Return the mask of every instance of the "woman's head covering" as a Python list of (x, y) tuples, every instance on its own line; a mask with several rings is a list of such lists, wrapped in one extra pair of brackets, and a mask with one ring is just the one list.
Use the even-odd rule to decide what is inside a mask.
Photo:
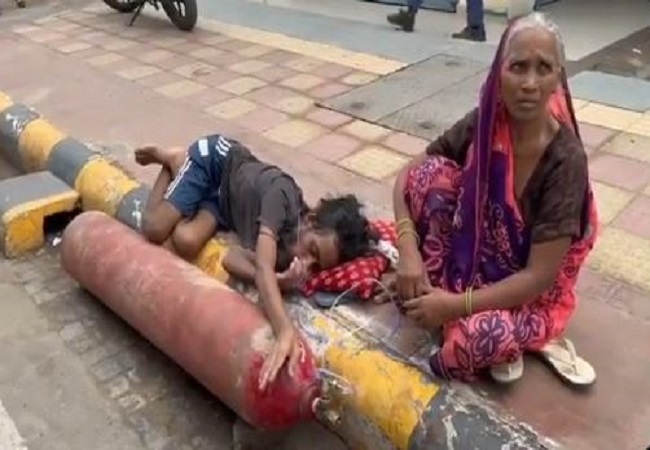
[[(479, 105), (478, 121), (462, 178), (456, 224), (461, 229), (453, 237), (453, 250), (457, 257), (457, 268), (459, 272), (454, 275), (456, 287), (462, 289), (468, 285), (473, 284), (479, 261), (479, 248), (488, 196), (498, 192), (502, 198), (489, 198), (494, 203), (503, 203), (504, 208), (514, 213), (513, 219), (521, 221), (512, 186), (508, 179), (513, 175), (513, 152), (507, 113), (503, 104), (500, 100), (500, 88), (502, 68), (511, 39), (522, 30), (534, 27), (540, 27), (551, 31), (558, 39), (558, 59), (562, 65), (564, 59), (562, 42), (557, 28), (541, 14), (534, 13), (511, 22), (503, 34), (490, 70), (482, 88)], [(562, 66), (561, 82), (549, 100), (549, 108), (556, 119), (572, 129), (579, 138), (579, 133), (565, 72)], [(519, 225), (506, 222), (511, 239), (517, 239)], [(527, 245), (516, 245), (513, 241), (513, 247), (526, 249)], [(590, 192), (586, 194), (589, 203), (591, 197)], [(586, 210), (585, 219), (589, 216)], [(524, 261), (526, 256), (520, 255)]]

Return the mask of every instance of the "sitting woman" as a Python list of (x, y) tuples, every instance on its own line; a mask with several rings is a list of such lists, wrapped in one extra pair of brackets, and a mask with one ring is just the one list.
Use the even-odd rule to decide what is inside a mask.
[(576, 307), (575, 286), (579, 271), (595, 242), (598, 222), (588, 175), (587, 158), (580, 139), (565, 74), (563, 47), (557, 28), (537, 12), (513, 22), (505, 32), (481, 94), (479, 107), (444, 133), (399, 174), (395, 183), (394, 205), (398, 231), (399, 261), (396, 281), (401, 310), (428, 330), (442, 326), (442, 347), (429, 358), (432, 371), (440, 377), (472, 381), (480, 370), (489, 369), (494, 379), (508, 383), (522, 376), (524, 351), (538, 352), (565, 381), (585, 385), (595, 382), (595, 371), (585, 360), (576, 356), (571, 341), (560, 339)]

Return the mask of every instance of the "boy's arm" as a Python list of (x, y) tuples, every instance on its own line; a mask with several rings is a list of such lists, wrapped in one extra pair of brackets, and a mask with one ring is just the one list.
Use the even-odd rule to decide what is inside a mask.
[(260, 298), (275, 335), (275, 343), (271, 352), (266, 358), (260, 373), (259, 385), (262, 390), (266, 389), (267, 385), (273, 382), (281, 369), (288, 360), (288, 371), (290, 376), (294, 375), (298, 362), (304, 354), (296, 331), (286, 311), (274, 269), (277, 257), (277, 245), (275, 236), (272, 230), (261, 224), (256, 249), (255, 281), (260, 294)]
[(265, 389), (268, 383), (273, 382), (280, 370), (288, 360), (288, 373), (292, 376), (302, 353), (302, 349), (298, 335), (285, 308), (275, 270), (277, 262), (277, 244), (278, 234), (287, 223), (289, 218), (294, 215), (296, 209), (292, 199), (297, 198), (294, 185), (280, 179), (273, 182), (265, 192), (261, 201), (261, 207), (259, 219), (259, 231), (257, 240), (255, 264), (255, 281), (260, 294), (261, 301), (275, 334), (275, 342), (272, 352), (266, 359), (261, 371), (260, 388)]
[(281, 293), (275, 271), (275, 267), (277, 258), (277, 243), (275, 237), (274, 232), (264, 225), (261, 225), (256, 247), (255, 268), (254, 279), (259, 291), (265, 311), (270, 321), (276, 336), (284, 329), (292, 325), (285, 310)]
[(223, 265), (226, 271), (231, 275), (246, 282), (255, 282), (255, 253), (249, 250), (245, 249), (238, 245), (234, 245), (229, 248), (223, 261)]
[[(256, 256), (255, 252), (244, 248), (238, 245), (235, 245), (230, 247), (223, 261), (224, 268), (228, 273), (236, 278), (248, 283), (254, 283), (256, 280)], [(285, 272), (281, 273), (276, 273), (276, 278), (281, 291), (290, 290), (295, 288), (291, 270)]]

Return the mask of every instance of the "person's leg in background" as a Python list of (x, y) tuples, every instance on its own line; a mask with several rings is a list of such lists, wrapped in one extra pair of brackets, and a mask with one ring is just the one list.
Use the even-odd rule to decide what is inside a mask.
[(401, 28), (404, 32), (412, 32), (414, 28), (415, 18), (422, 4), (423, 0), (407, 0), (407, 9), (400, 9), (397, 13), (391, 14), (387, 16), (387, 21), (391, 24)]
[(484, 7), (483, 0), (467, 0), (466, 4), (467, 12), (467, 25), (462, 31), (453, 34), (452, 37), (458, 39), (462, 39), (480, 42), (484, 42), (486, 39), (486, 35), (484, 21)]

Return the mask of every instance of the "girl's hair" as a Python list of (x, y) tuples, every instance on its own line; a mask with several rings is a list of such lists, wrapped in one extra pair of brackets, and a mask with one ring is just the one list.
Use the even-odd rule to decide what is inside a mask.
[(362, 212), (363, 205), (359, 201), (356, 196), (350, 194), (344, 196), (325, 198), (321, 199), (314, 211), (314, 227), (318, 230), (325, 230), (334, 232), (337, 237), (341, 263), (369, 253), (373, 244), (377, 242), (377, 237), (370, 227), (368, 219)]

